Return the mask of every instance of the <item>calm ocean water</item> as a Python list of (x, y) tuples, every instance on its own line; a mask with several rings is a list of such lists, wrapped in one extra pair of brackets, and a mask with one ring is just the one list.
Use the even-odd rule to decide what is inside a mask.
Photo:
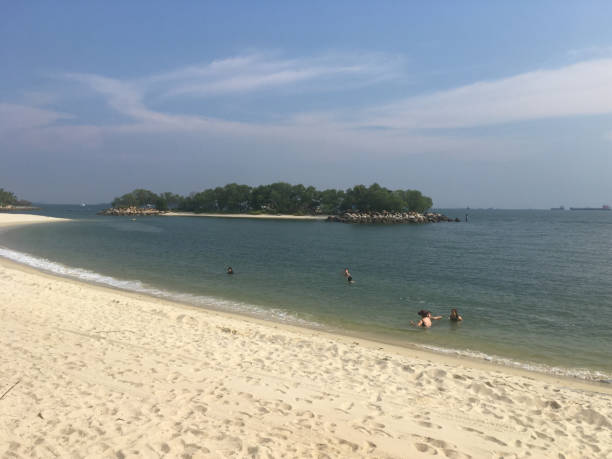
[[(612, 380), (612, 212), (582, 211), (469, 211), (469, 222), (422, 225), (358, 226), (317, 221), (279, 221), (173, 217), (124, 218), (95, 216), (96, 207), (46, 206), (40, 214), (73, 218), (73, 222), (22, 227), (0, 231), (0, 255), (60, 274), (209, 307), (296, 324), (359, 335), (364, 334), (400, 344), (414, 344), (442, 352), (457, 353), (536, 370), (594, 380)], [(453, 325), (447, 320), (436, 322), (430, 330), (414, 329), (408, 322), (418, 319), (416, 312), (422, 308), (447, 316), (452, 307), (458, 308), (465, 322)], [(350, 286), (341, 274), (348, 266), (356, 282)], [(464, 219), (465, 210), (445, 210), (447, 215)], [(235, 276), (225, 275), (227, 265), (234, 267)]]

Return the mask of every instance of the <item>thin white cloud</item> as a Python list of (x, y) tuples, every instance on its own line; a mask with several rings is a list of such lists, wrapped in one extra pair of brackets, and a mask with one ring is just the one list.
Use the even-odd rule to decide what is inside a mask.
[[(275, 59), (261, 53), (210, 62), (206, 65), (187, 67), (173, 71), (131, 80), (121, 80), (93, 74), (70, 73), (63, 76), (68, 79), (80, 82), (105, 97), (110, 108), (132, 119), (132, 123), (116, 126), (116, 130), (124, 132), (147, 131), (192, 131), (229, 128), (247, 130), (247, 124), (199, 116), (174, 114), (153, 110), (146, 105), (148, 100), (163, 97), (175, 97), (183, 95), (217, 95), (269, 89), (309, 82), (316, 86), (326, 79), (335, 79), (340, 86), (343, 76), (355, 77), (364, 84), (392, 78), (398, 74), (396, 70), (400, 58), (371, 54), (367, 55), (329, 56), (305, 59)], [(258, 131), (266, 126), (252, 124)]]
[(124, 114), (137, 119), (146, 119), (155, 115), (146, 108), (142, 100), (143, 94), (142, 89), (133, 84), (114, 79), (93, 74), (86, 74), (72, 73), (64, 75), (69, 79), (85, 84), (95, 91), (105, 96), (110, 107)]
[(370, 110), (362, 115), (370, 124), (398, 128), (420, 129), (425, 128), (457, 128), (483, 126), (529, 120), (570, 116), (591, 115), (612, 113), (612, 59), (602, 59), (579, 63), (553, 70), (540, 70), (494, 81), (480, 82), (446, 91), (405, 99), (403, 101), (382, 106)]
[[(582, 62), (553, 70), (539, 70), (492, 81), (483, 81), (445, 91), (402, 99), (397, 94), (399, 101), (356, 112), (352, 110), (344, 119), (351, 119), (354, 124), (370, 125), (394, 128), (457, 128), (553, 117), (612, 113), (612, 58)], [(393, 56), (375, 55), (326, 56), (306, 59), (277, 59), (264, 54), (253, 54), (214, 61), (205, 65), (185, 67), (174, 71), (148, 76), (135, 80), (119, 80), (91, 74), (68, 74), (69, 78), (83, 82), (96, 91), (107, 96), (109, 105), (118, 111), (138, 119), (162, 119), (161, 114), (147, 108), (146, 100), (183, 95), (196, 96), (225, 95), (285, 87), (295, 88), (307, 83), (313, 87), (338, 89), (355, 83), (370, 84), (399, 77), (399, 59)], [(338, 107), (333, 113), (340, 114), (343, 107)]]
[(475, 127), (545, 118), (612, 113), (612, 58), (583, 62), (552, 70), (540, 70), (493, 81), (485, 81), (445, 91), (414, 97), (364, 110), (347, 110), (342, 107), (325, 112), (285, 114), (281, 123), (248, 122), (174, 113), (152, 108), (151, 99), (174, 94), (222, 95), (308, 84), (325, 86), (330, 78), (337, 84), (356, 76), (365, 83), (398, 76), (394, 58), (376, 56), (367, 58), (351, 56), (333, 59), (328, 56), (314, 59), (284, 60), (263, 55), (253, 54), (213, 62), (202, 66), (193, 66), (132, 80), (123, 80), (92, 74), (71, 73), (64, 76), (103, 96), (111, 109), (127, 117), (130, 121), (107, 126), (62, 126), (57, 122), (70, 118), (67, 114), (37, 108), (6, 104), (0, 105), (0, 130), (28, 129), (35, 131), (30, 138), (68, 143), (74, 129), (73, 143), (95, 144), (105, 137), (123, 135), (196, 133), (204, 138), (249, 139), (261, 145), (282, 145), (289, 151), (299, 151), (322, 158), (331, 155), (358, 154), (387, 156), (450, 151), (474, 156), (505, 155), (515, 147), (507, 139), (492, 146), (492, 140), (430, 132), (424, 135), (419, 129)]
[[(141, 84), (160, 90), (160, 95), (168, 97), (182, 95), (205, 97), (213, 95), (223, 95), (290, 86), (297, 89), (301, 83), (315, 82), (318, 89), (323, 89), (335, 80), (342, 80), (346, 86), (347, 76), (352, 79), (352, 85), (365, 85), (387, 79), (397, 78), (400, 74), (399, 69), (403, 62), (400, 57), (377, 54), (355, 54), (343, 55), (333, 54), (311, 58), (293, 59), (281, 59), (265, 54), (252, 54), (217, 61), (197, 66), (191, 66), (142, 79)], [(165, 90), (159, 88), (159, 82), (170, 86)]]

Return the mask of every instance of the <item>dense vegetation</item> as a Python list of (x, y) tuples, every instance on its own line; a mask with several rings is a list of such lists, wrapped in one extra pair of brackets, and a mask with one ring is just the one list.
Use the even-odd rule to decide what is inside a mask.
[(403, 210), (422, 212), (430, 208), (433, 204), (431, 198), (424, 196), (418, 190), (390, 190), (375, 183), (368, 187), (360, 185), (344, 190), (329, 189), (321, 191), (311, 186), (293, 185), (281, 182), (253, 187), (234, 183), (212, 189), (207, 189), (184, 197), (168, 192), (157, 194), (148, 190), (138, 189), (117, 198), (112, 203), (113, 207), (146, 206), (155, 207), (160, 210), (174, 209), (186, 211), (201, 212), (246, 213), (272, 213), (305, 215), (322, 214), (336, 214), (348, 210), (371, 211), (399, 211)]
[(116, 198), (112, 201), (112, 206), (116, 208), (131, 207), (139, 207), (152, 206), (160, 210), (168, 210), (168, 208), (178, 208), (185, 198), (181, 196), (168, 192), (165, 192), (158, 195), (151, 191), (143, 189), (137, 189), (129, 193), (123, 195), (123, 196)]
[(16, 205), (21, 206), (28, 206), (32, 204), (28, 201), (24, 200), (19, 200), (13, 192), (7, 191), (0, 187), (0, 206)]

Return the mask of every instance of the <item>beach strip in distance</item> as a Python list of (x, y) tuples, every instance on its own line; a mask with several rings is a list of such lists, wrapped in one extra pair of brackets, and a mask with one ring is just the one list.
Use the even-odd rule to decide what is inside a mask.
[(518, 370), (364, 340), (195, 308), (165, 300), (53, 276), (0, 258), (0, 398), (0, 444), (10, 457), (86, 456), (91, 457), (141, 457), (145, 456), (240, 457), (428, 457), (434, 453), (442, 457), (606, 457), (612, 454), (612, 391), (609, 387)]
[(4, 227), (17, 226), (27, 224), (47, 223), (56, 222), (63, 222), (70, 221), (69, 219), (52, 217), (38, 215), (28, 214), (22, 214), (8, 213), (0, 212), (0, 227)]
[(225, 218), (253, 219), (288, 220), (311, 220), (315, 221), (320, 220), (326, 220), (328, 216), (326, 215), (299, 215), (277, 214), (250, 214), (246, 213), (242, 214), (205, 213), (183, 212), (176, 212), (172, 211), (160, 214), (160, 216), (194, 217)]

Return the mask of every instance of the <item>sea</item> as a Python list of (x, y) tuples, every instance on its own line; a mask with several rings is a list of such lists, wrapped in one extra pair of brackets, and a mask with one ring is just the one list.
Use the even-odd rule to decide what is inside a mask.
[[(0, 230), (0, 256), (54, 274), (212, 309), (252, 316), (261, 319), (361, 337), (453, 355), (470, 357), (522, 369), (612, 384), (612, 212), (587, 211), (440, 209), (442, 213), (461, 221), (417, 225), (361, 225), (308, 221), (181, 217), (116, 217), (95, 215), (103, 206), (44, 205), (39, 214), (72, 219), (68, 222), (32, 225)], [(413, 327), (421, 308), (446, 317), (427, 329)], [(451, 308), (457, 308), (464, 320), (457, 324), (447, 320)], [(348, 267), (355, 282), (349, 285), (342, 273)], [(227, 266), (231, 266), (236, 274), (226, 275)]]

